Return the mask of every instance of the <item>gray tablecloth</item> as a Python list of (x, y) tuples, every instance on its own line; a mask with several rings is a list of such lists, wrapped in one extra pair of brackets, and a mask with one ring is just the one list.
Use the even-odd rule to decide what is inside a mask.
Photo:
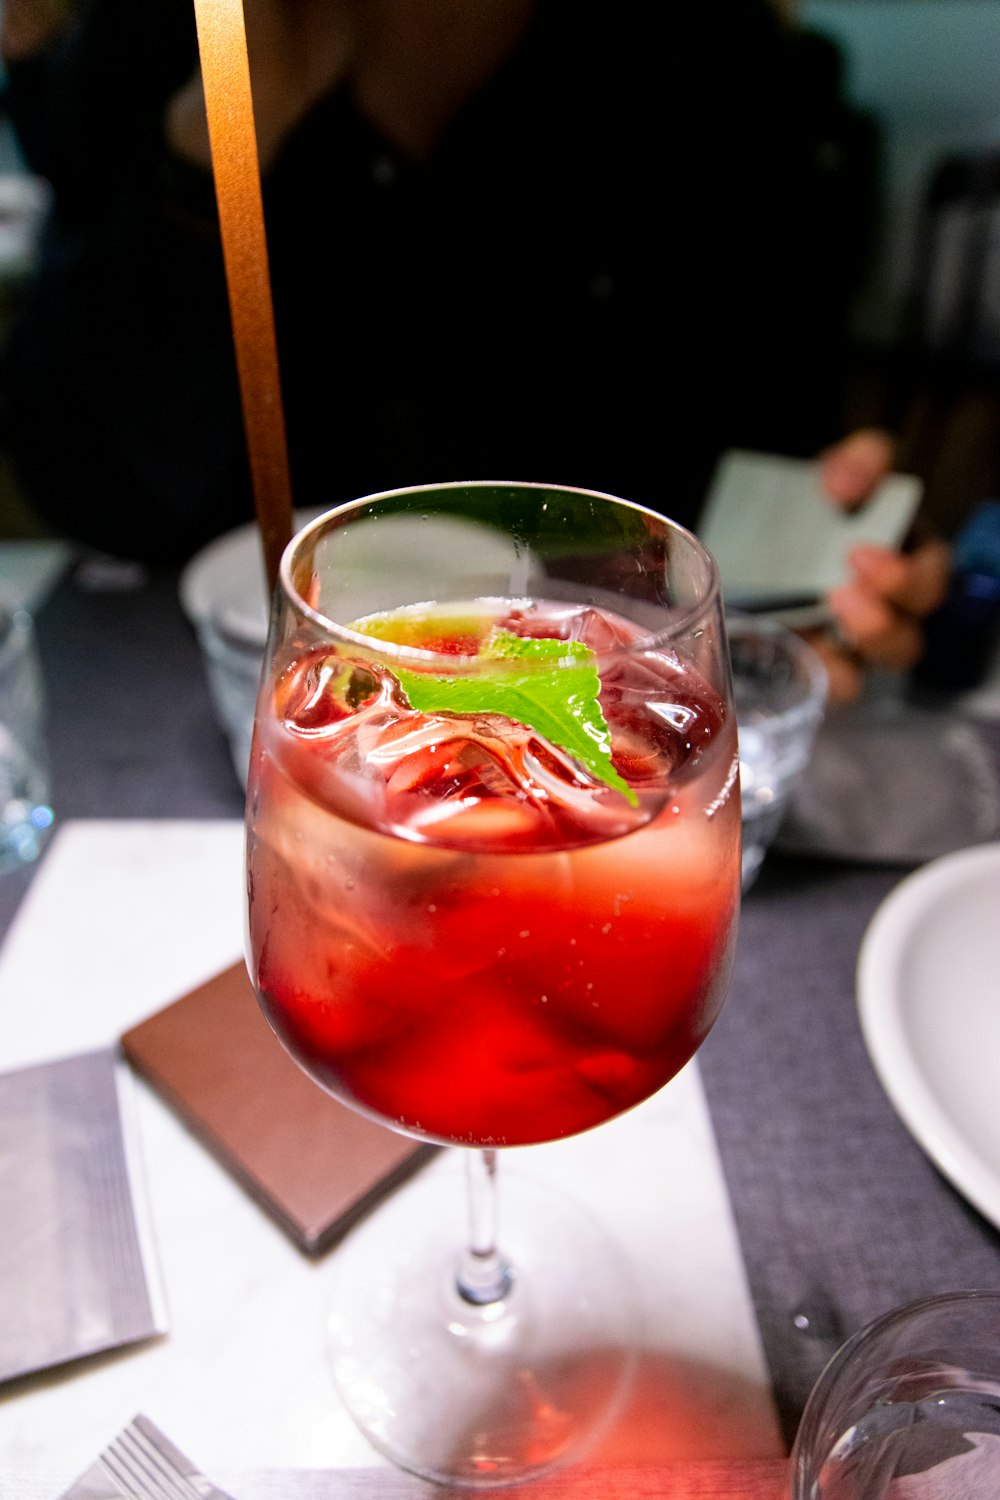
[(860, 941), (876, 906), (906, 872), (813, 864), (774, 856), (744, 903), (735, 974), (724, 1013), (701, 1053), (702, 1071), (725, 1168), (756, 1308), (786, 1436), (791, 1437), (812, 1382), (842, 1340), (878, 1313), (916, 1296), (962, 1287), (1000, 1287), (1000, 1235), (948, 1185), (900, 1123), (875, 1074), (863, 1044), (855, 1004), (855, 963)]

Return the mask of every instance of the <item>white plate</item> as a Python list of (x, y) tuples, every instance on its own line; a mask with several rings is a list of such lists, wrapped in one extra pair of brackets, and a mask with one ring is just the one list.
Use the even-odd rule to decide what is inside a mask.
[(877, 1073), (900, 1118), (942, 1172), (988, 1218), (1000, 1228), (1000, 844), (994, 843), (943, 856), (902, 881), (878, 909), (861, 944), (858, 967), (858, 1003), (863, 1035)]

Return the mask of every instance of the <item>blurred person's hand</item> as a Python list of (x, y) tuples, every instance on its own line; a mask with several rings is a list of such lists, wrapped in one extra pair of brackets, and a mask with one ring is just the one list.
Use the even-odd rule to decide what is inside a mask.
[[(244, 11), (260, 169), (266, 173), (286, 138), (314, 104), (349, 72), (357, 51), (357, 20), (354, 6), (347, 0), (245, 0)], [(171, 100), (167, 113), (167, 138), (172, 148), (182, 157), (208, 171), (211, 161), (203, 84), (199, 65)]]
[(870, 498), (881, 482), (892, 472), (896, 459), (896, 445), (891, 435), (882, 429), (864, 428), (853, 432), (820, 455), (819, 464), (821, 486), (828, 499), (837, 506), (848, 511), (855, 510)]
[(13, 63), (37, 54), (58, 37), (73, 17), (75, 10), (73, 0), (3, 0), (0, 10), (0, 51), (6, 61)]
[[(491, 5), (471, 5), (468, 0), (314, 0), (244, 0), (259, 159), (265, 175), (290, 133), (318, 101), (346, 81), (355, 106), (387, 143), (415, 161), (427, 156), (463, 106), (478, 93), (527, 32), (538, 0), (495, 0)], [(175, 150), (201, 167), (211, 165), (200, 70), (196, 71), (170, 104), (167, 137)]]
[[(826, 600), (833, 618), (833, 628), (810, 638), (825, 659), (830, 678), (830, 694), (833, 701), (849, 701), (860, 692), (866, 666), (876, 666), (899, 671), (909, 670), (919, 660), (923, 647), (922, 619), (941, 603), (948, 589), (951, 551), (943, 541), (928, 541), (907, 553), (876, 545), (858, 545), (848, 557), (849, 574), (845, 581), (829, 592)], [(831, 502), (851, 511), (863, 505), (894, 467), (895, 445), (890, 435), (878, 428), (857, 431), (822, 454), (820, 462), (821, 483)]]

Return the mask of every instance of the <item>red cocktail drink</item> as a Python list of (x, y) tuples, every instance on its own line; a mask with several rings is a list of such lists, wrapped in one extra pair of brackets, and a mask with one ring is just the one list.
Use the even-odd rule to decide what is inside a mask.
[[(496, 1221), (496, 1148), (548, 1142), (597, 1126), (649, 1098), (691, 1058), (716, 1019), (729, 975), (740, 890), (739, 758), (717, 569), (697, 540), (662, 517), (607, 496), (546, 486), (467, 483), (399, 491), (347, 504), (306, 527), (282, 558), (248, 781), (248, 963), (263, 1009), (293, 1056), (324, 1087), (367, 1114), (413, 1136), (461, 1147), (355, 1229), (334, 1256), (339, 1288), (329, 1326), (334, 1380), (347, 1409), (382, 1454), (438, 1483), (488, 1486), (525, 1480), (582, 1452), (616, 1411), (636, 1355), (637, 1313), (617, 1248), (598, 1223), (569, 1200), (514, 1176), (505, 1189), (502, 1242)], [(463, 1251), (446, 1166), (462, 1155), (470, 1189)]]

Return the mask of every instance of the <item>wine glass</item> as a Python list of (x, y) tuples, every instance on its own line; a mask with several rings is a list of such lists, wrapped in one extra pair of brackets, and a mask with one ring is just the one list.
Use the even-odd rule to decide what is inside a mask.
[(506, 1174), (498, 1229), (497, 1151), (582, 1133), (650, 1097), (693, 1055), (715, 1020), (727, 985), (740, 897), (740, 822), (736, 728), (717, 568), (694, 536), (652, 512), (603, 494), (541, 485), (482, 482), (406, 489), (350, 502), (309, 524), (285, 550), (274, 605), (248, 781), (248, 965), (263, 1009), (283, 1044), (317, 1082), (357, 1110), (416, 1138), (464, 1149), (469, 1191), (464, 1249), (459, 1192), (421, 1175), (339, 1246), (329, 1338), (334, 1376), (345, 1405), (376, 1447), (399, 1465), (433, 1480), (482, 1487), (518, 1482), (579, 1456), (615, 1416), (637, 1351), (634, 1300), (621, 1256), (608, 1232), (569, 1200)]

